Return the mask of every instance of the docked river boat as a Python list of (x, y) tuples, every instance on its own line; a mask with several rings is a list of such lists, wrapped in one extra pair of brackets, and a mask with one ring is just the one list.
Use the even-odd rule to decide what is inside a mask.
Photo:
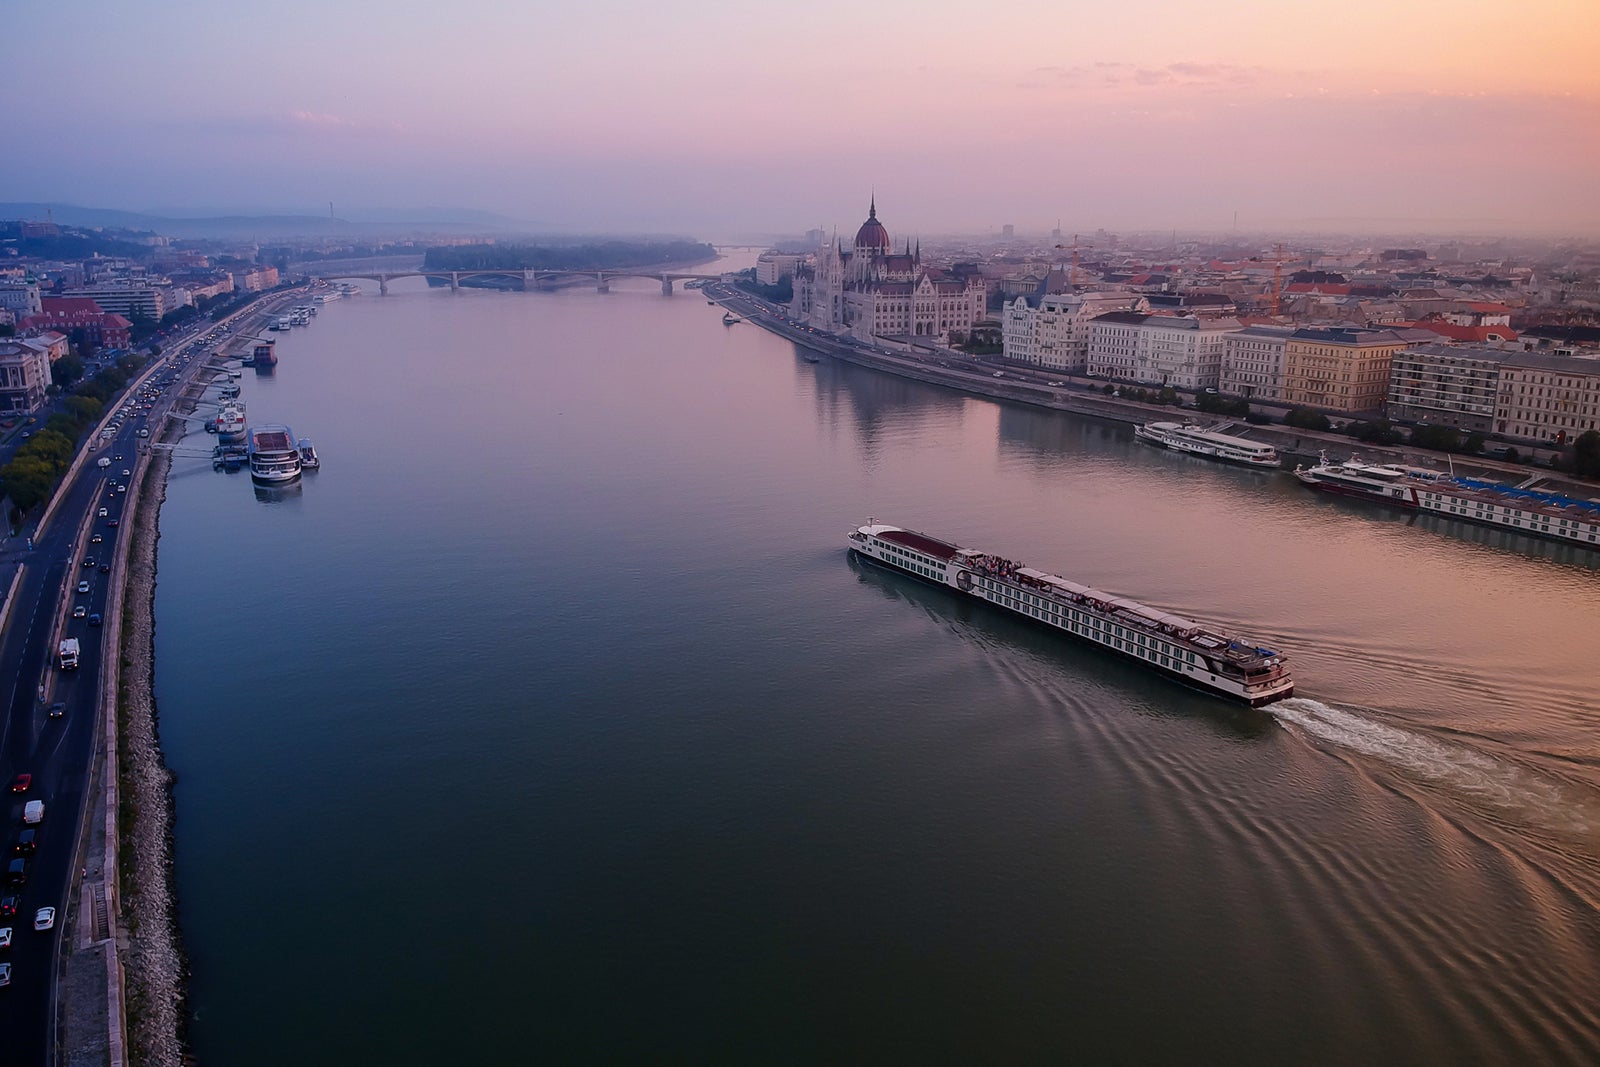
[(1378, 502), (1402, 509), (1425, 512), (1589, 548), (1600, 548), (1600, 501), (1581, 499), (1538, 489), (1511, 486), (1395, 464), (1367, 464), (1354, 457), (1345, 462), (1331, 462), (1324, 456), (1322, 462), (1309, 468), (1296, 468), (1295, 475), (1302, 483), (1317, 491)]
[(1151, 422), (1135, 429), (1135, 437), (1148, 443), (1180, 452), (1253, 467), (1276, 468), (1281, 464), (1278, 452), (1270, 445), (1192, 424), (1180, 424), (1172, 422)]
[(302, 472), (302, 458), (291, 429), (284, 425), (268, 425), (249, 428), (247, 450), (252, 479), (269, 484), (285, 484), (299, 479)]
[(932, 536), (871, 520), (848, 534), (849, 548), (862, 558), (984, 601), (1133, 660), (1182, 684), (1258, 708), (1293, 695), (1294, 687), (1284, 654), (1209, 626), (994, 555), (956, 545)]

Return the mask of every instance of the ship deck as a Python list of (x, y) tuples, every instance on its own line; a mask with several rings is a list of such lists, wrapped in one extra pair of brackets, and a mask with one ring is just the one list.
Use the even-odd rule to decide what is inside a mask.
[(877, 536), (882, 539), (948, 562), (952, 559), (959, 550), (956, 546), (925, 535), (896, 528), (877, 531)]

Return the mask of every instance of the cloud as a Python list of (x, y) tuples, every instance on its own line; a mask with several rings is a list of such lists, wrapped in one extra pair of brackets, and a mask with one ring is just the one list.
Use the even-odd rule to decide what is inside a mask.
[[(1069, 66), (1045, 66), (1030, 68), (1017, 86), (1026, 89), (1042, 89), (1054, 87), (1096, 88), (1149, 88), (1167, 86), (1186, 88), (1239, 88), (1257, 84), (1274, 76), (1267, 68), (1234, 64), (1181, 61), (1159, 66), (1141, 66), (1119, 61), (1097, 61), (1092, 63)], [(1296, 72), (1275, 72), (1281, 78), (1296, 77)]]

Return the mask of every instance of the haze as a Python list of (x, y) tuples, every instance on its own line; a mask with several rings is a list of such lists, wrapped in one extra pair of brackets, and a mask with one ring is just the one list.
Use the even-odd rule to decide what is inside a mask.
[(560, 229), (646, 229), (712, 235), (857, 225), (871, 187), (895, 233), (1103, 226), (1224, 230), (1303, 229), (1576, 232), (1600, 231), (1599, 6), (1594, 0), (1290, 3), (1277, 0), (975, 3), (823, 0), (798, 5), (727, 3), (308, 2), (247, 6), (92, 2), (14, 5), (8, 13), (8, 131), (15, 153), (0, 182), (0, 197), (181, 214), (336, 211), (343, 218), (425, 207), (483, 210)]

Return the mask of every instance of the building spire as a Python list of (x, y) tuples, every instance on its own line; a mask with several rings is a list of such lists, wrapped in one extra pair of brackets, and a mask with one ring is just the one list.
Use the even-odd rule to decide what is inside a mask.
[(876, 216), (875, 205), (875, 188), (874, 188), (871, 195), (871, 199), (869, 207), (869, 220), (875, 220)]

